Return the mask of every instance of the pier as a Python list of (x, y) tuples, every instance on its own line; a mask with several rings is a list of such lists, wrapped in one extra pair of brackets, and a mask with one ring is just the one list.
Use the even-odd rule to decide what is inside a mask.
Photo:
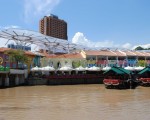
[(28, 73), (27, 72), (29, 71), (25, 70), (13, 69), (8, 70), (0, 71), (0, 88), (14, 87), (15, 86), (24, 85), (25, 83), (25, 78), (26, 78)]

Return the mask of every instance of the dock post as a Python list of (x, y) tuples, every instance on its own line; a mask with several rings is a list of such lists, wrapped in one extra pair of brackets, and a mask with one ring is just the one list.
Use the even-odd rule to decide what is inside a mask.
[(25, 82), (25, 75), (23, 73), (20, 77), (20, 82), (19, 82), (22, 86)]
[(19, 85), (19, 79), (17, 74), (16, 73), (15, 81), (15, 85)]
[(129, 83), (130, 85), (130, 89), (132, 89), (132, 81), (130, 79)]
[(2, 77), (0, 77), (0, 86), (2, 86)]
[(8, 87), (9, 85), (9, 79), (8, 74), (6, 74), (5, 83), (5, 87)]
[(25, 84), (25, 75), (22, 75), (22, 84)]

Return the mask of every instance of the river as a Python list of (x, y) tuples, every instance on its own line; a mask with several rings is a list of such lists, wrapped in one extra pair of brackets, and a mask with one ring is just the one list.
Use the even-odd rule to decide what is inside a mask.
[(150, 87), (138, 87), (135, 89), (121, 90), (109, 89), (105, 89), (104, 85), (98, 84), (91, 85), (73, 85), (51, 86), (37, 86), (17, 87), (4, 89), (0, 89), (0, 120), (150, 120)]

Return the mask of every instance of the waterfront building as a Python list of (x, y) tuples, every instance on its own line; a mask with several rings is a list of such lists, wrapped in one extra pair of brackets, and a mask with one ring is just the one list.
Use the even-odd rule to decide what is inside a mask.
[(44, 53), (45, 57), (41, 58), (41, 66), (44, 67), (48, 65), (49, 66), (51, 66), (55, 68), (56, 69), (60, 68), (61, 67), (67, 67), (76, 68), (80, 66), (86, 67), (86, 59), (81, 53), (77, 53), (63, 54), (51, 54), (51, 55)]
[(126, 57), (125, 53), (123, 53), (120, 51), (113, 51), (109, 50), (105, 49), (107, 50), (90, 50), (82, 51), (86, 56), (87, 62), (89, 67), (96, 66), (98, 66), (102, 68), (106, 66), (111, 66), (109, 67), (116, 66), (123, 66), (124, 62), (122, 61), (124, 61)]
[[(17, 67), (17, 62), (16, 61), (12, 61), (9, 59), (9, 55), (5, 53), (6, 51), (11, 50), (11, 48), (7, 48), (3, 47), (1, 48), (0, 49), (0, 66), (8, 67), (12, 69), (16, 69)], [(26, 63), (25, 64), (27, 69), (30, 70), (30, 66), (31, 66), (35, 63), (33, 62), (36, 55), (37, 54), (35, 54), (30, 51), (25, 51), (25, 56), (26, 54), (28, 58), (28, 62)], [(22, 63), (20, 63), (19, 65), (18, 63), (18, 68), (22, 68)]]
[[(116, 66), (123, 67), (132, 66), (130, 67), (140, 66), (144, 66), (142, 67), (149, 66), (150, 64), (150, 53), (148, 52), (127, 51), (125, 51), (117, 50), (115, 51), (105, 49), (107, 50), (82, 50), (74, 53), (60, 54), (50, 54), (46, 52), (48, 51), (41, 51), (37, 52), (25, 51), (25, 53), (28, 57), (30, 62), (26, 63), (29, 72), (31, 68), (37, 66), (39, 67), (52, 66), (56, 69), (60, 67), (68, 66), (69, 67), (76, 68), (80, 66), (85, 67), (91, 67), (96, 66), (101, 68), (101, 69), (107, 66), (111, 67)], [(0, 65), (12, 68), (16, 68), (17, 64), (16, 62), (9, 61), (9, 57), (6, 53), (5, 55), (5, 51), (10, 50), (10, 48), (0, 48)]]
[[(150, 64), (150, 53), (141, 52), (131, 51), (124, 51), (118, 50), (114, 51), (110, 50), (80, 50), (82, 51), (77, 53), (63, 54), (53, 54), (49, 55), (48, 53), (42, 53), (46, 56), (41, 60), (42, 62), (41, 64), (42, 66), (43, 67), (47, 65), (51, 65), (52, 62), (53, 64), (56, 69), (59, 67), (59, 62), (63, 66), (70, 64), (69, 65), (74, 68), (79, 67), (80, 65), (84, 67), (91, 67), (96, 66), (102, 68), (106, 67), (107, 66), (111, 67), (115, 66), (122, 67), (132, 66), (130, 67), (139, 66), (144, 66), (142, 67), (149, 66)], [(83, 64), (79, 64), (79, 62), (81, 63)], [(76, 59), (79, 58), (81, 59)], [(76, 65), (73, 65), (74, 64)]]
[(43, 16), (45, 17), (41, 19), (39, 23), (39, 29), (40, 33), (45, 34), (43, 35), (51, 36), (57, 38), (66, 40), (68, 39), (67, 34), (67, 22), (65, 22), (65, 21), (58, 18), (58, 16), (52, 14), (49, 16)]

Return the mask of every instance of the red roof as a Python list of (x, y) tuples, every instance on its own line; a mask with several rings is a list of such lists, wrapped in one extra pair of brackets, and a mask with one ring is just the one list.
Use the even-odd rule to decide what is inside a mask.
[(32, 52), (30, 51), (25, 51), (25, 54), (28, 55), (34, 56), (37, 55)]
[(117, 54), (112, 51), (108, 50), (86, 50), (88, 51), (83, 51), (87, 54), (85, 55), (89, 55), (102, 56), (117, 56)]
[[(0, 50), (1, 53), (3, 53), (8, 50), (11, 50), (11, 48), (9, 48), (1, 47)], [(35, 56), (35, 54), (30, 51), (25, 51), (26, 56), (27, 55), (31, 55)], [(16, 50), (15, 48), (14, 50)]]
[(1, 47), (0, 50), (1, 54), (2, 53), (6, 51), (12, 49), (10, 48)]
[(79, 59), (83, 59), (83, 56), (79, 53), (71, 53), (69, 54), (55, 54), (47, 55), (48, 58), (72, 58)]
[(137, 55), (135, 56), (143, 57), (147, 56), (142, 52), (136, 51), (131, 51), (135, 54)]
[(127, 56), (138, 56), (132, 51), (122, 51), (127, 54), (125, 55)]
[(118, 57), (125, 57), (126, 55), (124, 52), (120, 51), (112, 51), (116, 53)]

